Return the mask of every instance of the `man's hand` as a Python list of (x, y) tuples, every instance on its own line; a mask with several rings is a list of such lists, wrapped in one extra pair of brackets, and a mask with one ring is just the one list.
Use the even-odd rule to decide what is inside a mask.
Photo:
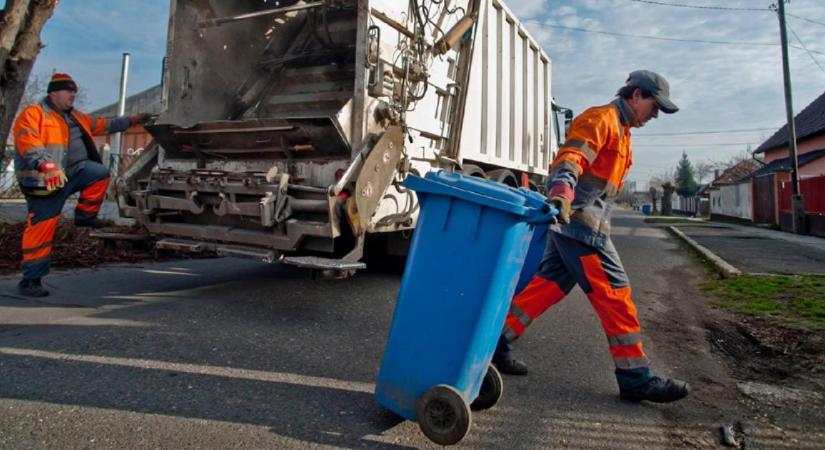
[(554, 205), (555, 208), (559, 210), (559, 214), (557, 217), (558, 222), (565, 224), (569, 223), (570, 219), (571, 209), (571, 202), (568, 198), (561, 196), (551, 196), (549, 199), (550, 203)]
[(44, 174), (44, 180), (47, 191), (53, 191), (62, 188), (67, 181), (66, 175), (54, 161), (49, 160), (43, 162), (38, 165), (38, 169)]
[(144, 125), (151, 121), (155, 116), (151, 114), (147, 113), (140, 113), (130, 117), (130, 125), (140, 124)]

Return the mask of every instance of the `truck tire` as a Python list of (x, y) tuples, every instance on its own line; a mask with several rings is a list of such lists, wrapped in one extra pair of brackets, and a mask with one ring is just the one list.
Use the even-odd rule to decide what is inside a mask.
[(490, 180), (494, 181), (499, 182), (506, 185), (511, 187), (518, 188), (519, 186), (518, 180), (514, 173), (507, 169), (496, 169), (488, 172), (487, 176)]
[(488, 178), (486, 174), (482, 168), (478, 166), (470, 164), (465, 164), (462, 168), (462, 172), (464, 175), (473, 176), (486, 179)]

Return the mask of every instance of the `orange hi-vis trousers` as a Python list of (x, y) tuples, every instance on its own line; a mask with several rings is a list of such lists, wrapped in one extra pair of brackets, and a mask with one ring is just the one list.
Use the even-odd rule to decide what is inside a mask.
[(631, 298), (631, 290), (627, 276), (613, 244), (609, 240), (603, 248), (593, 247), (551, 231), (548, 235), (548, 242), (539, 269), (531, 281), (513, 300), (505, 324), (503, 334), (511, 342), (520, 337), (531, 323), (549, 308), (563, 299), (577, 283), (583, 289), (599, 317), (607, 338), (611, 355), (617, 369), (634, 369), (648, 367), (649, 361), (642, 348), (640, 328), (636, 308)]
[(86, 219), (95, 217), (99, 212), (105, 196), (109, 180), (108, 169), (101, 164), (91, 161), (85, 161), (84, 167), (74, 174), (70, 176), (65, 186), (49, 196), (26, 195), (28, 210), (28, 218), (22, 239), (22, 257), (23, 277), (27, 279), (41, 278), (49, 272), (54, 233), (64, 205), (69, 196), (80, 190), (80, 194), (75, 211), (75, 219)]

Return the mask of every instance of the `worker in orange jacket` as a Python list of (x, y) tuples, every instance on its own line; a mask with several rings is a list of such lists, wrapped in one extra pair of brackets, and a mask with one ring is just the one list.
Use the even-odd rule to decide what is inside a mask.
[(73, 108), (78, 86), (68, 74), (55, 73), (47, 86), (47, 96), (40, 103), (28, 105), (20, 114), (13, 125), (15, 152), (15, 176), (27, 202), (28, 216), (22, 240), (23, 278), (18, 285), (18, 292), (24, 296), (41, 297), (50, 294), (42, 285), (41, 278), (49, 272), (53, 235), (65, 202), (72, 193), (80, 192), (75, 212), (75, 226), (99, 228), (104, 225), (97, 217), (105, 196), (109, 180), (109, 173), (95, 147), (92, 136), (120, 132), (137, 123), (146, 123), (150, 116), (146, 114), (111, 119), (93, 118)]
[(599, 317), (605, 332), (614, 364), (621, 397), (631, 401), (671, 402), (687, 396), (690, 388), (684, 381), (661, 378), (652, 372), (642, 346), (641, 332), (628, 278), (610, 238), (610, 216), (613, 198), (618, 194), (632, 162), (630, 128), (644, 126), (646, 122), (658, 116), (658, 112), (675, 113), (679, 109), (669, 98), (669, 83), (660, 75), (652, 71), (640, 70), (630, 73), (625, 85), (618, 91), (616, 99), (607, 105), (590, 108), (574, 119), (568, 131), (567, 138), (551, 166), (547, 184), (549, 200), (559, 209), (558, 223), (551, 226), (545, 251), (538, 271), (531, 281), (513, 300), (493, 361), (501, 372), (516, 375), (527, 374), (527, 365), (512, 357), (512, 342), (522, 335), (533, 320), (565, 297), (577, 283), (583, 289)]

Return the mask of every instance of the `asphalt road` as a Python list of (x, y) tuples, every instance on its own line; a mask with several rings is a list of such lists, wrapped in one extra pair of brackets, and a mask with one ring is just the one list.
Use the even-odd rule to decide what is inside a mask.
[[(0, 278), (0, 448), (416, 448), (433, 446), (413, 422), (401, 421), (382, 409), (373, 398), (374, 385), (401, 275), (366, 271), (349, 280), (312, 281), (307, 272), (283, 266), (229, 258), (175, 262), (52, 273), (45, 282), (55, 293), (39, 304), (13, 295), (15, 277)], [(473, 414), (473, 426), (460, 448), (551, 448), (636, 449), (692, 447), (716, 444), (717, 417), (708, 417), (705, 407), (692, 399), (672, 405), (632, 404), (619, 401), (603, 331), (586, 298), (579, 289), (535, 323), (519, 343), (518, 350), (531, 367), (529, 377), (505, 377), (504, 397), (493, 409)], [(695, 292), (672, 284), (675, 276), (697, 276), (703, 274), (662, 230), (645, 225), (637, 215), (620, 215), (614, 223), (615, 240), (630, 275), (642, 322), (675, 313), (671, 306)], [(701, 385), (706, 373), (697, 373), (663, 336), (660, 346), (645, 329), (655, 369)], [(674, 316), (695, 339), (694, 358), (705, 358), (702, 334), (689, 320)]]

